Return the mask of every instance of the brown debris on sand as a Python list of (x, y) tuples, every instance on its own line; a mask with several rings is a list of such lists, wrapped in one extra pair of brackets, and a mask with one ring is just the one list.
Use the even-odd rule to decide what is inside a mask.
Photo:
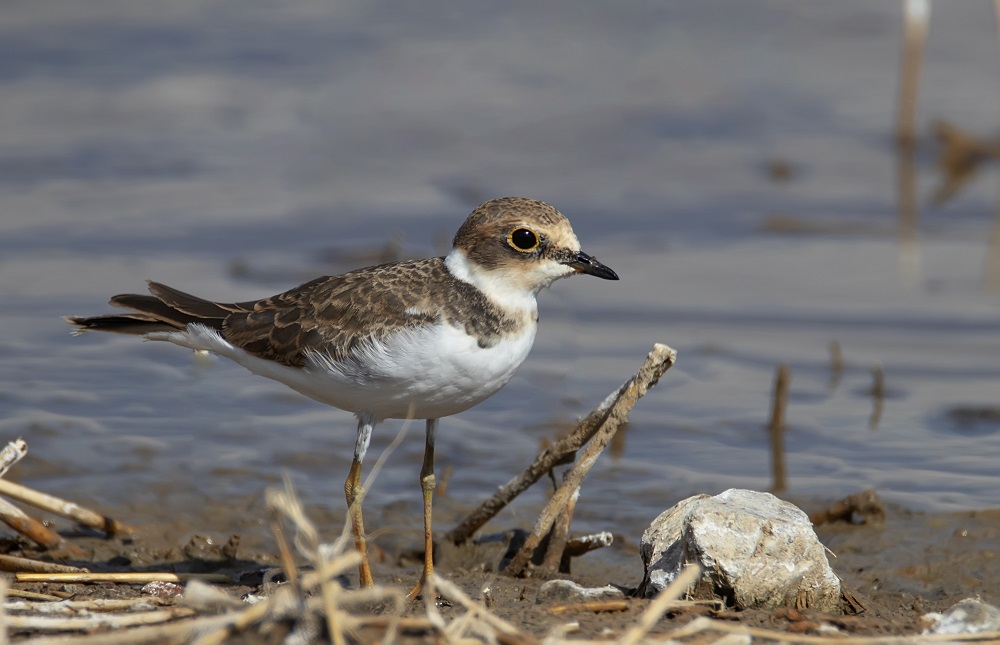
[(857, 524), (874, 523), (879, 524), (884, 522), (886, 515), (884, 506), (880, 497), (874, 489), (868, 489), (852, 494), (822, 510), (810, 514), (810, 520), (815, 525), (833, 522), (847, 522)]

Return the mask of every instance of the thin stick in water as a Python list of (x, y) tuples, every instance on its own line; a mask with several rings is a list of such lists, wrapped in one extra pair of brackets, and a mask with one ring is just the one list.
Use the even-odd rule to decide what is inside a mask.
[(884, 373), (881, 365), (875, 365), (872, 369), (873, 384), (871, 389), (871, 393), (873, 401), (873, 408), (869, 423), (870, 429), (873, 431), (877, 429), (881, 419), (884, 403), (885, 394)]
[(787, 489), (787, 476), (783, 441), (790, 375), (790, 369), (788, 363), (781, 363), (776, 372), (773, 396), (772, 412), (769, 427), (772, 458), (772, 491), (779, 492)]

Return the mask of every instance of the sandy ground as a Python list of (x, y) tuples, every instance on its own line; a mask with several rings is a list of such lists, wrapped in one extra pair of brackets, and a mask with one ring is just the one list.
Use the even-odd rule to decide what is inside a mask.
[[(945, 610), (959, 600), (975, 595), (994, 605), (1000, 601), (995, 583), (1000, 577), (1000, 521), (1000, 510), (949, 514), (923, 514), (890, 507), (884, 522), (863, 524), (831, 523), (817, 527), (820, 537), (836, 556), (830, 562), (861, 609), (857, 611), (845, 603), (842, 615), (824, 615), (806, 610), (734, 611), (707, 606), (689, 607), (667, 613), (656, 625), (652, 633), (664, 633), (701, 616), (796, 634), (817, 634), (832, 626), (844, 633), (862, 635), (915, 635), (923, 628), (921, 617), (928, 612)], [(237, 536), (211, 535), (182, 520), (171, 524), (142, 526), (133, 537), (105, 539), (92, 533), (66, 534), (68, 543), (84, 551), (84, 558), (63, 558), (61, 562), (88, 567), (93, 571), (223, 572), (235, 582), (221, 588), (236, 599), (270, 594), (280, 579), (278, 549), (240, 544)], [(535, 602), (541, 579), (516, 579), (496, 573), (496, 565), (506, 548), (502, 540), (458, 548), (437, 542), (438, 572), (477, 600), (487, 587), (491, 613), (515, 625), (522, 633), (539, 638), (563, 628), (567, 639), (620, 638), (647, 608), (650, 601), (633, 599), (613, 611), (557, 611), (553, 604)], [(614, 585), (628, 591), (642, 574), (638, 564), (637, 542), (623, 538), (605, 552), (596, 552), (574, 561), (573, 572), (566, 577), (586, 586)], [(381, 541), (374, 552), (378, 583), (407, 590), (418, 577), (419, 561), (406, 551), (420, 539), (416, 535)], [(13, 589), (51, 594), (73, 600), (138, 598), (143, 585), (108, 583), (95, 584), (17, 583), (11, 574), (4, 574)], [(228, 634), (229, 642), (279, 641), (288, 630), (271, 630), (265, 637), (253, 630)], [(246, 524), (240, 508), (231, 504), (227, 518), (223, 507), (211, 509), (214, 526)], [(2, 543), (4, 552), (48, 560), (54, 555), (30, 551), (19, 539), (8, 538)], [(403, 632), (404, 642), (433, 642), (434, 634), (421, 623)], [(465, 612), (458, 603), (441, 601), (435, 604), (445, 622), (455, 620)], [(428, 615), (423, 601), (404, 604), (404, 615), (417, 619)], [(381, 638), (385, 628), (376, 626), (356, 635), (363, 642)], [(353, 609), (365, 613), (389, 612), (388, 605), (375, 603)], [(357, 586), (354, 570), (340, 579), (346, 589)], [(15, 639), (39, 635), (39, 630), (13, 630)]]

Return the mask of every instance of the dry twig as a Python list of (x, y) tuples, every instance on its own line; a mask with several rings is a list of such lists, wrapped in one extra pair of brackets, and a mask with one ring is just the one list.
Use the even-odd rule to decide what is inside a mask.
[(676, 352), (665, 345), (656, 344), (637, 374), (610, 395), (566, 436), (543, 450), (529, 467), (502, 487), (446, 535), (447, 539), (456, 544), (463, 544), (480, 528), (522, 492), (548, 473), (557, 465), (570, 461), (578, 450), (612, 419), (615, 427), (622, 422), (635, 401), (654, 385), (675, 360)]
[(10, 468), (23, 458), (27, 454), (28, 448), (26, 443), (21, 437), (8, 443), (0, 452), (0, 477), (3, 477)]
[(118, 521), (66, 500), (34, 490), (30, 488), (0, 478), (0, 494), (52, 513), (59, 515), (104, 532), (109, 535), (113, 535), (133, 533), (135, 529)]
[(35, 543), (47, 549), (53, 549), (63, 544), (62, 538), (56, 533), (37, 520), (29, 516), (23, 511), (9, 502), (5, 499), (0, 498), (0, 520)]
[(108, 582), (123, 583), (174, 582), (183, 582), (194, 579), (216, 583), (232, 583), (230, 577), (223, 574), (201, 573), (140, 572), (100, 572), (96, 573), (15, 573), (17, 582), (90, 583)]
[(89, 569), (53, 563), (15, 556), (0, 554), (0, 571), (17, 572), (52, 573), (89, 573)]
[(47, 602), (57, 602), (63, 600), (63, 597), (55, 595), (34, 592), (25, 590), (13, 589), (7, 589), (7, 597), (21, 598), (31, 600)]
[(545, 553), (541, 566), (545, 570), (552, 573), (561, 572), (569, 573), (569, 560), (566, 556), (566, 549), (569, 538), (569, 532), (575, 507), (581, 490), (577, 488), (558, 515), (548, 535)]
[[(137, 626), (113, 632), (103, 632), (78, 636), (59, 636), (32, 638), (31, 645), (135, 645), (147, 643), (156, 643), (157, 645), (182, 644), (190, 643), (196, 634), (231, 622), (233, 613), (219, 616), (196, 617), (165, 624)], [(30, 622), (23, 629), (34, 629)]]
[[(154, 596), (144, 596), (140, 598), (124, 599), (99, 599), (76, 601), (60, 599), (56, 602), (47, 602), (43, 603), (18, 601), (7, 601), (4, 605), (5, 610), (9, 612), (33, 612), (37, 614), (63, 614), (73, 616), (85, 612), (155, 611), (169, 604)], [(8, 595), (12, 595), (12, 590), (8, 590)]]
[(623, 611), (629, 608), (629, 600), (624, 598), (615, 599), (554, 604), (545, 607), (546, 611), (553, 614), (558, 614), (578, 612), (591, 612), (595, 613), (600, 612)]
[(59, 617), (31, 615), (6, 615), (4, 619), (8, 629), (29, 629), (37, 631), (92, 631), (96, 629), (120, 629), (142, 625), (149, 625), (194, 616), (197, 611), (179, 606), (160, 610), (135, 613), (96, 613), (85, 616)]
[(565, 551), (565, 555), (571, 557), (577, 557), (598, 549), (610, 546), (613, 542), (613, 534), (607, 531), (603, 531), (598, 533), (586, 535), (569, 539), (566, 544)]
[(579, 425), (578, 429), (594, 416), (600, 417), (590, 441), (574, 467), (564, 477), (562, 483), (552, 496), (521, 548), (511, 561), (506, 570), (510, 575), (521, 575), (525, 573), (536, 548), (551, 528), (555, 520), (578, 490), (586, 476), (621, 424), (625, 422), (633, 406), (659, 379), (676, 361), (676, 351), (665, 345), (657, 343), (647, 357), (639, 371), (616, 392), (611, 395)]

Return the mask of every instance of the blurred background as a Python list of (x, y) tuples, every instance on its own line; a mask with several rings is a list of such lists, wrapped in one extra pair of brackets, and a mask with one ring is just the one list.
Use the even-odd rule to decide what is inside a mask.
[[(1000, 458), (1000, 304), (996, 289), (1000, 43), (990, 2), (934, 4), (909, 146), (896, 143), (904, 23), (902, 3), (891, 0), (589, 3), (386, 2), (183, 0), (6, 2), (0, 21), (0, 424), (4, 441), (24, 436), (32, 451), (15, 476), (46, 491), (94, 504), (136, 525), (166, 512), (182, 512), (205, 530), (231, 530), (208, 512), (214, 507), (261, 509), (262, 490), (288, 474), (323, 527), (336, 531), (343, 519), (342, 483), (351, 459), (355, 421), (223, 361), (203, 361), (176, 347), (111, 336), (71, 337), (60, 315), (104, 313), (109, 295), (143, 290), (148, 278), (218, 301), (264, 297), (315, 277), (396, 258), (443, 254), (470, 209), (488, 198), (519, 194), (552, 202), (570, 218), (585, 249), (621, 274), (618, 284), (578, 276), (540, 295), (541, 325), (534, 353), (506, 389), (476, 409), (441, 422), (437, 470), (448, 478), (440, 529), (527, 465), (542, 442), (555, 438), (634, 372), (655, 341), (678, 349), (678, 364), (634, 410), (631, 424), (587, 480), (577, 512), (579, 528), (637, 534), (661, 511), (691, 493), (772, 486), (768, 426), (775, 370), (785, 362), (791, 371), (785, 443), (789, 495), (831, 500), (869, 486), (906, 509), (938, 511), (996, 507)], [(365, 502), (370, 525), (419, 533), (421, 428), (416, 426), (387, 463)], [(528, 525), (545, 497), (540, 489), (505, 513), (500, 525)], [(387, 446), (403, 424), (389, 422), (377, 430), (372, 456)]]

